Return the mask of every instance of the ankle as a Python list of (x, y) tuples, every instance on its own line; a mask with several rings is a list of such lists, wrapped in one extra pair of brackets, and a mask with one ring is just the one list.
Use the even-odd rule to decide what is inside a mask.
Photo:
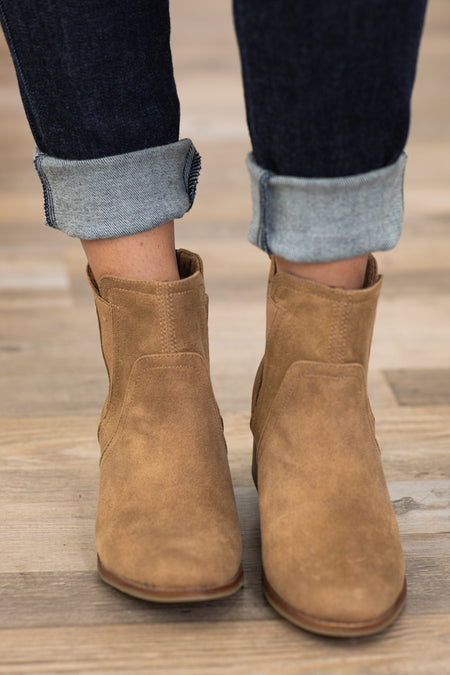
[(304, 262), (293, 262), (279, 256), (275, 256), (276, 268), (278, 272), (287, 273), (303, 278), (321, 283), (328, 286), (346, 289), (361, 289), (364, 285), (368, 259), (368, 253), (357, 257), (341, 260), (329, 262), (314, 263)]
[(102, 276), (109, 275), (135, 280), (171, 281), (180, 279), (175, 249), (174, 222), (170, 221), (153, 229), (139, 233), (113, 239), (81, 240), (81, 243), (85, 252), (94, 277), (98, 281)]

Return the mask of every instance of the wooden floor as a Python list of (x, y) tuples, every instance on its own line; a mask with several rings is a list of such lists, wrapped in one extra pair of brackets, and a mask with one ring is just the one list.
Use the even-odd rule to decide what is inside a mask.
[(246, 586), (231, 599), (192, 606), (155, 606), (128, 597), (104, 585), (97, 577), (93, 531), (96, 502), (98, 459), (96, 424), (106, 383), (98, 342), (93, 303), (84, 275), (84, 261), (78, 242), (42, 226), (41, 190), (30, 163), (33, 142), (24, 119), (9, 58), (3, 42), (0, 49), (0, 428), (1, 478), (0, 507), (0, 674), (33, 673), (256, 673), (422, 673), (439, 675), (450, 672), (449, 516), (450, 452), (450, 5), (449, 0), (431, 0), (414, 99), (406, 189), (406, 217), (404, 237), (396, 250), (379, 256), (386, 277), (374, 340), (370, 387), (388, 482), (401, 529), (407, 561), (409, 594), (406, 610), (392, 629), (375, 638), (344, 641), (315, 637), (295, 628), (276, 615), (261, 597), (257, 502), (250, 475), (249, 399), (253, 377), (263, 346), (266, 256), (245, 242), (250, 210), (249, 181), (242, 161), (249, 145), (245, 124), (238, 63), (228, 4), (201, 0), (172, 0), (174, 53), (184, 117), (183, 135), (193, 137), (203, 156), (204, 167), (195, 208), (178, 226), (178, 244), (199, 251), (204, 258), (211, 303), (211, 346), (214, 383), (223, 414), (244, 537)]

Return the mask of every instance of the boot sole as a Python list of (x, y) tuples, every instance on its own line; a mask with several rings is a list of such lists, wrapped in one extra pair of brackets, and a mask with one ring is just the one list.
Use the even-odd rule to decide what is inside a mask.
[(270, 605), (284, 618), (299, 627), (310, 632), (326, 636), (347, 638), (373, 635), (384, 630), (393, 623), (403, 609), (405, 603), (407, 587), (405, 578), (403, 588), (394, 605), (382, 615), (370, 621), (354, 622), (343, 622), (322, 620), (298, 611), (285, 602), (272, 588), (263, 574), (263, 592)]
[(243, 571), (241, 566), (235, 576), (230, 583), (222, 586), (205, 588), (167, 589), (156, 587), (151, 587), (124, 579), (117, 576), (105, 569), (98, 557), (97, 560), (97, 566), (98, 572), (102, 580), (109, 585), (126, 594), (147, 601), (162, 603), (197, 602), (208, 600), (213, 600), (227, 597), (238, 591), (243, 585)]

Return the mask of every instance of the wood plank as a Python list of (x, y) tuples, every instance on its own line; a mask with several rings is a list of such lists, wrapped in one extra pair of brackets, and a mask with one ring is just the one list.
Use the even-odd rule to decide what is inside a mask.
[(46, 367), (52, 366), (51, 371), (45, 374), (41, 372), (34, 372), (0, 377), (0, 389), (9, 392), (9, 396), (1, 397), (0, 402), (0, 417), (50, 416), (87, 415), (95, 411), (99, 416), (107, 390), (107, 382), (105, 373), (88, 372), (84, 364), (76, 373), (76, 361), (72, 365), (71, 372), (57, 371), (57, 358), (55, 364), (49, 360), (38, 365), (34, 370), (42, 371)]
[(450, 605), (450, 538), (448, 534), (438, 535), (422, 535), (402, 535), (402, 541), (406, 565), (406, 572), (408, 584), (408, 593), (406, 613), (415, 615), (426, 614), (438, 614), (447, 612)]
[(402, 534), (450, 533), (450, 480), (443, 481), (395, 481), (388, 484), (390, 494), (399, 525), (400, 530)]
[[(27, 477), (21, 471), (11, 485), (13, 473), (5, 471), (2, 476), (3, 484), (9, 486), (7, 494), (1, 495), (0, 508), (3, 513), (4, 527), (0, 533), (0, 573), (11, 575), (11, 583), (21, 575), (26, 579), (41, 579), (37, 573), (46, 573), (38, 583), (41, 589), (48, 584), (58, 584), (58, 578), (71, 579), (70, 573), (93, 572), (96, 562), (94, 535), (94, 524), (96, 503), (96, 478), (87, 479), (80, 462), (66, 475), (49, 470), (40, 473), (34, 468)], [(448, 560), (450, 549), (449, 537), (445, 534), (433, 537), (432, 533), (448, 532), (450, 510), (448, 506), (448, 481), (429, 482), (406, 482), (390, 485), (404, 543), (410, 581), (410, 595), (413, 611), (417, 613), (432, 608), (434, 612), (441, 611), (450, 598), (443, 585), (449, 573)], [(244, 566), (247, 578), (246, 587), (239, 604), (240, 617), (247, 620), (254, 617), (255, 606), (260, 606), (260, 585), (259, 521), (256, 491), (252, 487), (235, 490), (244, 542)], [(65, 590), (73, 594), (78, 583), (75, 576)], [(88, 587), (98, 584), (96, 578), (88, 576)], [(49, 475), (53, 477), (47, 490), (43, 478)], [(57, 574), (53, 578), (49, 572)]]
[(47, 290), (43, 291), (36, 290), (20, 291), (14, 290), (0, 293), (0, 309), (4, 316), (12, 310), (19, 310), (26, 311), (32, 309), (65, 308), (70, 308), (73, 303), (71, 297), (67, 292), (59, 290)]
[[(412, 408), (393, 405), (387, 406), (384, 391), (378, 388), (378, 383), (375, 390), (380, 395), (373, 397), (378, 403), (374, 408), (377, 436), (381, 448), (384, 469), (388, 481), (415, 480), (431, 480), (448, 479), (450, 475), (450, 407), (436, 407)], [(223, 414), (231, 468), (235, 487), (252, 486), (250, 470), (252, 449), (252, 438), (249, 428), (249, 411), (242, 412), (224, 409)]]
[(97, 627), (49, 628), (2, 631), (0, 645), (0, 673), (7, 675), (74, 673), (98, 674), (150, 672), (169, 674), (173, 673), (214, 675), (224, 673), (271, 675), (275, 672), (299, 675), (315, 673), (344, 675), (366, 673), (426, 674), (447, 672), (450, 646), (450, 615), (430, 616), (416, 617), (403, 616), (384, 634), (370, 638), (347, 640), (328, 639), (308, 634), (280, 619), (241, 623), (231, 621), (215, 623), (180, 623), (160, 625), (120, 625)]
[(399, 404), (403, 406), (450, 406), (450, 368), (437, 368), (431, 369), (423, 368), (391, 369), (383, 371), (396, 397)]
[[(450, 412), (448, 408), (422, 408), (388, 407), (375, 408), (377, 435), (381, 447), (384, 468), (388, 480), (425, 480), (444, 479), (450, 477)], [(96, 459), (97, 447), (96, 440), (97, 416), (26, 418), (2, 419), (0, 425), (0, 454), (9, 462), (19, 463), (21, 456), (39, 452), (38, 460), (52, 467), (54, 458), (53, 453), (68, 455), (73, 446), (73, 458), (90, 456)], [(222, 410), (233, 478), (236, 487), (248, 487), (252, 485), (250, 470), (251, 463), (252, 439), (249, 427), (249, 406), (243, 412)], [(99, 374), (96, 383), (91, 379), (92, 390), (88, 398), (91, 402), (90, 414), (95, 409), (99, 410), (106, 385), (106, 375)], [(11, 358), (12, 353), (7, 350), (17, 349), (15, 343), (8, 344), (5, 340), (3, 344), (4, 359)], [(47, 446), (52, 451), (50, 456), (46, 451)], [(81, 398), (80, 405), (88, 408)], [(35, 393), (29, 389), (30, 399)], [(13, 397), (13, 391), (6, 398)]]
[(369, 366), (368, 377), (368, 392), (371, 405), (378, 417), (378, 409), (397, 409), (399, 406), (396, 398), (382, 371)]
[[(429, 297), (438, 294), (449, 294), (449, 269), (448, 265), (441, 269), (416, 269), (412, 266), (408, 270), (390, 271), (386, 274), (383, 286), (383, 297), (399, 297), (412, 296), (417, 297), (424, 296)], [(450, 222), (443, 219), (437, 222), (440, 223), (439, 234), (448, 234)], [(445, 242), (450, 246), (450, 241)]]
[(413, 296), (390, 298), (385, 298), (381, 295), (378, 307), (371, 358), (371, 367), (379, 370), (414, 369), (420, 364), (420, 368), (448, 368), (450, 361), (450, 294), (436, 296), (420, 297)]
[[(17, 527), (17, 515), (20, 514), (22, 527), (30, 530), (30, 535), (35, 542), (38, 535), (42, 545), (45, 538), (45, 529), (33, 532), (33, 523), (38, 519), (41, 523), (50, 518), (54, 534), (57, 529), (63, 538), (65, 522), (72, 516), (94, 518), (98, 454), (96, 438), (97, 419), (93, 417), (70, 418), (2, 420), (0, 431), (0, 453), (3, 459), (1, 469), (4, 487), (0, 500), (4, 514), (12, 528)], [(430, 481), (391, 482), (401, 528), (406, 533), (448, 531), (448, 482)], [(251, 442), (245, 417), (241, 415), (237, 422), (230, 446), (230, 459), (233, 473), (242, 479), (235, 484), (250, 486)], [(408, 431), (399, 441), (399, 448), (394, 446), (386, 454), (393, 453), (393, 462), (406, 467), (410, 459), (407, 445)], [(428, 417), (431, 446), (433, 442), (433, 414)], [(445, 433), (441, 439), (441, 451), (448, 457)], [(385, 433), (389, 435), (389, 429), (395, 418), (387, 417)], [(416, 452), (424, 454), (419, 444)], [(437, 414), (439, 425), (444, 421)], [(403, 437), (406, 446), (401, 445)], [(78, 536), (84, 531), (82, 527)]]
[[(184, 622), (188, 619), (194, 622), (216, 622), (232, 620), (236, 622), (265, 621), (273, 618), (273, 611), (265, 601), (261, 589), (261, 570), (258, 532), (249, 532), (249, 514), (242, 514), (245, 542), (244, 563), (245, 587), (232, 597), (213, 602), (168, 605), (149, 603), (129, 597), (103, 583), (93, 568), (95, 564), (95, 554), (91, 558), (91, 569), (87, 571), (62, 571), (7, 573), (0, 574), (0, 629), (54, 626), (74, 626), (153, 623), (157, 624)], [(405, 535), (403, 541), (407, 567), (408, 593), (405, 615), (447, 614), (450, 606), (449, 567), (449, 547), (448, 538), (441, 535)]]
[(55, 289), (66, 290), (69, 284), (69, 280), (64, 265), (53, 260), (36, 260), (35, 257), (26, 259), (23, 255), (18, 259), (12, 259), (9, 257), (5, 260), (3, 260), (0, 269), (0, 292), (12, 289)]
[[(253, 620), (268, 620), (273, 618), (273, 611), (263, 598), (260, 583), (260, 576), (252, 575), (247, 566), (245, 587), (233, 596), (222, 600), (187, 604), (180, 603), (167, 605), (147, 602), (125, 595), (102, 582), (95, 570), (79, 572), (43, 572), (16, 574), (0, 574), (0, 589), (2, 596), (0, 607), (0, 629), (54, 626), (77, 626), (123, 624), (167, 624), (191, 621), (208, 623), (226, 621), (245, 622)], [(433, 607), (433, 614), (446, 612), (442, 603)]]
[(376, 420), (376, 427), (377, 437), (382, 450), (383, 463), (388, 480), (411, 480), (448, 479), (450, 475), (450, 454), (448, 450), (450, 443), (450, 409), (446, 407), (430, 407), (420, 408), (394, 407), (374, 408)]

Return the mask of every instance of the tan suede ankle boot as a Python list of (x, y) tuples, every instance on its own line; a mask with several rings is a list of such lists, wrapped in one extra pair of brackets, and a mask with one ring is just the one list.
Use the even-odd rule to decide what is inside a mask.
[(264, 592), (271, 605), (285, 618), (307, 630), (331, 636), (355, 636), (376, 633), (391, 623), (402, 609), (406, 592), (404, 562), (399, 533), (386, 485), (366, 391), (366, 374), (377, 301), (381, 285), (372, 255), (368, 264), (365, 287), (360, 291), (332, 288), (287, 274), (277, 274), (272, 263), (268, 294), (268, 328), (265, 354), (255, 381), (251, 426), (255, 440), (254, 473), (260, 504)]
[(101, 451), (99, 496), (96, 529), (99, 572), (103, 580), (124, 592), (144, 599), (163, 602), (190, 601), (223, 597), (232, 594), (242, 585), (241, 538), (221, 420), (210, 382), (208, 357), (207, 304), (200, 258), (182, 249), (177, 254), (181, 280), (168, 282), (127, 280), (110, 276), (101, 277), (97, 285), (89, 272), (97, 309), (103, 354), (110, 381), (109, 393), (102, 412), (99, 429)]

